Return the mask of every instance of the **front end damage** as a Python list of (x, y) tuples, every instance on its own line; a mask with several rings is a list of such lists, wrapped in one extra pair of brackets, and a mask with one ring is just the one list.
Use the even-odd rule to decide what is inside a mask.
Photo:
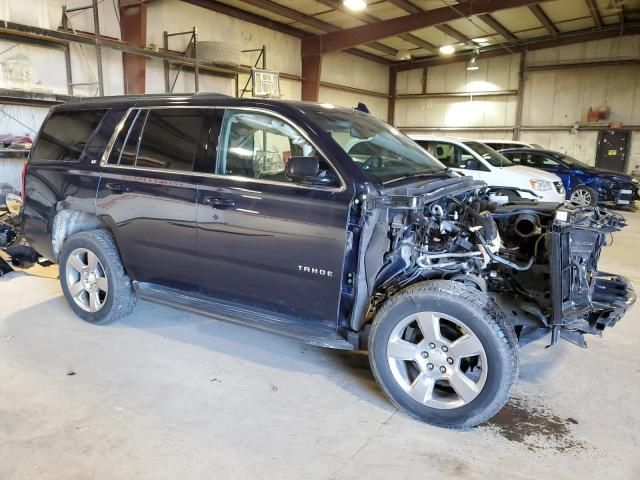
[(492, 297), (510, 320), (522, 344), (551, 332), (551, 345), (561, 337), (585, 347), (584, 334), (600, 335), (605, 328), (615, 325), (636, 298), (631, 285), (624, 277), (597, 271), (597, 266), (601, 250), (610, 235), (625, 226), (624, 218), (616, 213), (592, 207), (524, 201), (499, 204), (495, 201), (500, 198), (489, 186), (468, 178), (437, 179), (422, 184), (379, 191), (372, 189), (360, 198), (362, 215), (358, 276), (351, 328), (359, 332), (373, 317), (383, 303), (401, 289), (423, 280), (442, 279), (459, 281), (483, 291)]

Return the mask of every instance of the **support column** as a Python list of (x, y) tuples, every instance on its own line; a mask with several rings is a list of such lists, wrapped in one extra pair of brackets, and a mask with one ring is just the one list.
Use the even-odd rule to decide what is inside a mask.
[(397, 91), (397, 71), (393, 66), (389, 66), (389, 87), (388, 92), (389, 96), (388, 101), (387, 124), (394, 125), (395, 119), (395, 110)]
[(523, 111), (524, 95), (524, 91), (527, 78), (526, 66), (527, 62), (527, 49), (525, 48), (520, 52), (519, 79), (519, 83), (517, 95), (517, 99), (515, 117), (515, 127), (513, 130), (513, 140), (520, 140), (520, 136), (521, 132)]
[(311, 101), (318, 102), (322, 62), (322, 55), (318, 54), (302, 56), (302, 76), (301, 97), (303, 101)]
[[(147, 5), (137, 0), (119, 0), (121, 39), (132, 46), (144, 48), (146, 43)], [(145, 93), (146, 58), (144, 56), (125, 53), (123, 53), (123, 65), (124, 87), (125, 93)]]

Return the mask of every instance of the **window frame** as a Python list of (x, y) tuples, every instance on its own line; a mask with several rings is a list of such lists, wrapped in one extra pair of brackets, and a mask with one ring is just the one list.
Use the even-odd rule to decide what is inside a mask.
[[(342, 192), (346, 190), (346, 183), (341, 173), (335, 166), (334, 162), (330, 161), (324, 150), (309, 138), (308, 134), (297, 125), (281, 114), (272, 110), (256, 107), (228, 106), (184, 105), (155, 105), (151, 106), (133, 106), (128, 108), (122, 118), (118, 123), (100, 159), (100, 166), (125, 170), (156, 172), (222, 179), (227, 179), (237, 182), (247, 183), (247, 182), (313, 190), (336, 192)], [(117, 139), (125, 125), (129, 116), (135, 110), (172, 109), (183, 108), (222, 110), (220, 130), (218, 140), (218, 146), (220, 146), (220, 140), (224, 127), (225, 116), (226, 110), (244, 111), (274, 116), (292, 127), (314, 148), (321, 158), (331, 167), (339, 181), (339, 186), (307, 185), (230, 175), (222, 175), (215, 172), (218, 167), (219, 147), (214, 164), (214, 172), (207, 172), (197, 171), (195, 162), (192, 172), (181, 170), (121, 165), (108, 162), (113, 148)]]

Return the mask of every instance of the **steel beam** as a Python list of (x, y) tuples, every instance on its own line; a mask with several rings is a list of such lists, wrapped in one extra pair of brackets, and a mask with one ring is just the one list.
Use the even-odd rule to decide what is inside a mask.
[[(504, 9), (532, 5), (536, 0), (477, 0), (477, 1), (456, 4), (456, 10), (447, 6), (365, 25), (328, 33), (312, 37), (302, 38), (302, 55), (320, 54), (340, 50), (372, 42), (384, 38), (394, 36), (424, 28), (439, 25), (461, 17), (482, 14)], [(319, 37), (321, 41), (315, 41), (313, 37)]]
[(596, 0), (585, 0), (596, 27), (601, 28), (603, 25), (603, 21), (597, 5), (595, 1)]
[(529, 9), (540, 22), (547, 30), (551, 34), (555, 36), (559, 34), (559, 30), (557, 28), (542, 9), (540, 5), (534, 4), (528, 7)]
[(395, 120), (395, 109), (397, 93), (397, 71), (393, 68), (389, 68), (389, 86), (388, 90), (389, 96), (388, 100), (387, 117), (387, 123), (394, 126)]
[[(141, 3), (131, 4), (130, 0), (119, 0), (119, 6), (121, 38), (129, 44), (143, 49), (146, 45), (147, 5)], [(123, 63), (124, 91), (126, 94), (133, 93), (143, 94), (146, 90), (146, 59), (138, 55), (127, 53), (123, 53), (122, 58)]]
[[(620, 29), (619, 25), (613, 25), (597, 29), (587, 29), (571, 32), (562, 33), (557, 36), (551, 36), (514, 43), (508, 43), (492, 47), (481, 49), (480, 58), (487, 58), (504, 55), (507, 47), (511, 53), (516, 53), (526, 50), (530, 51), (602, 39), (640, 34), (640, 22), (634, 22), (625, 24), (624, 29)], [(400, 71), (467, 61), (472, 56), (474, 52), (467, 52), (445, 57), (430, 57), (396, 64), (395, 68)]]
[(452, 27), (446, 24), (438, 25), (435, 28), (449, 36), (455, 39), (459, 42), (467, 45), (476, 47), (477, 45), (470, 41), (470, 39), (460, 32)]
[(302, 101), (310, 101), (317, 102), (319, 94), (322, 60), (322, 56), (320, 55), (302, 57), (302, 74), (301, 97)]
[(506, 40), (512, 42), (517, 42), (518, 38), (493, 17), (489, 14), (483, 14), (478, 16), (481, 20), (496, 32), (502, 36)]

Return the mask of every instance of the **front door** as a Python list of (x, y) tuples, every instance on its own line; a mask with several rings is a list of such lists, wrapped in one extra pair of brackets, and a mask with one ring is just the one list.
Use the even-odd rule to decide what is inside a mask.
[(495, 185), (496, 183), (491, 171), (470, 151), (456, 144), (444, 141), (430, 141), (428, 151), (446, 166), (466, 176), (470, 176), (476, 180), (482, 180), (486, 182), (490, 185)]
[(600, 131), (598, 135), (598, 145), (596, 157), (596, 167), (617, 172), (625, 172), (629, 148), (630, 132), (622, 130), (608, 130), (606, 131)]
[[(323, 322), (335, 327), (342, 280), (342, 272), (347, 236), (346, 232), (348, 208), (353, 196), (352, 187), (344, 183), (334, 169), (295, 126), (268, 112), (238, 109), (226, 111), (221, 131), (215, 175), (204, 175), (198, 194), (197, 221), (198, 230), (197, 237), (203, 293), (218, 299), (237, 302), (312, 322)], [(320, 159), (321, 171), (334, 179), (332, 184), (325, 186), (295, 184), (285, 176), (285, 164), (291, 156), (316, 156)]]
[(185, 290), (197, 290), (196, 204), (199, 175), (194, 172), (194, 166), (205, 153), (210, 115), (215, 110), (187, 108), (155, 108), (151, 109), (132, 109), (112, 148), (107, 163), (103, 168), (97, 199), (97, 214), (111, 227), (131, 279)]

